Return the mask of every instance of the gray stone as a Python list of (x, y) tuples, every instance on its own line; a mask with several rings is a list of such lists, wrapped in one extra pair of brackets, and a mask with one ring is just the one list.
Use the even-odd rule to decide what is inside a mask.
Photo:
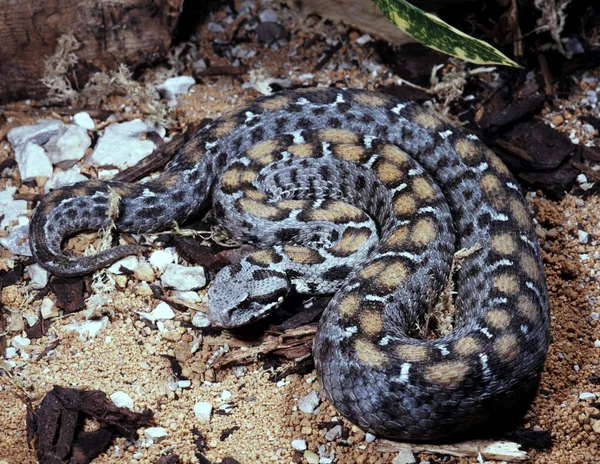
[(15, 159), (17, 163), (22, 180), (26, 182), (34, 180), (37, 177), (42, 177), (51, 178), (53, 170), (52, 164), (45, 150), (40, 146), (31, 142), (28, 142), (23, 145), (19, 145), (15, 150)]
[(162, 287), (171, 287), (180, 291), (186, 291), (195, 290), (204, 287), (206, 284), (206, 279), (204, 269), (198, 266), (191, 267), (174, 264), (169, 264), (166, 268), (161, 278)]
[(53, 137), (46, 143), (44, 147), (52, 164), (66, 170), (71, 167), (84, 157), (86, 151), (91, 145), (91, 140), (85, 129), (77, 125), (69, 125), (67, 129), (64, 133)]
[(66, 131), (66, 127), (63, 121), (51, 119), (44, 119), (36, 122), (35, 124), (31, 125), (16, 127), (10, 130), (7, 135), (7, 139), (11, 144), (14, 150), (16, 151), (16, 147), (24, 145), (29, 142), (38, 145), (42, 145), (49, 141), (54, 136), (62, 134)]
[(303, 412), (308, 413), (313, 413), (319, 404), (320, 400), (317, 392), (313, 390), (308, 394), (299, 399), (298, 405), (299, 409)]

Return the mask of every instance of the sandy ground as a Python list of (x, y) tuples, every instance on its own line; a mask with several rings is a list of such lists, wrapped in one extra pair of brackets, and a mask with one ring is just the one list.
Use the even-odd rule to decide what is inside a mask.
[[(333, 457), (340, 463), (391, 463), (395, 454), (377, 451), (377, 441), (368, 444), (362, 430), (337, 417), (350, 432), (346, 441), (327, 441), (325, 423), (336, 420), (336, 410), (324, 399), (313, 415), (298, 411), (298, 399), (320, 387), (314, 371), (304, 376), (292, 375), (277, 383), (270, 380), (272, 373), (259, 362), (248, 363), (247, 372), (207, 368), (207, 362), (230, 348), (226, 336), (203, 336), (189, 325), (193, 313), (179, 313), (158, 330), (148, 327), (134, 312), (151, 310), (157, 303), (146, 284), (131, 276), (117, 278), (117, 284), (104, 297), (103, 313), (109, 316), (109, 322), (94, 339), (83, 339), (63, 326), (84, 320), (82, 313), (56, 318), (47, 337), (35, 340), (16, 359), (9, 376), (0, 377), (0, 463), (15, 464), (37, 462), (26, 442), (25, 407), (16, 394), (24, 392), (36, 403), (55, 385), (98, 389), (110, 394), (122, 390), (134, 400), (134, 410), (153, 409), (157, 425), (165, 428), (168, 434), (159, 443), (147, 444), (140, 429), (140, 439), (134, 442), (118, 439), (95, 463), (127, 462), (155, 464), (160, 456), (172, 450), (184, 462), (199, 462), (193, 429), (199, 430), (206, 439), (205, 457), (216, 464), (229, 455), (244, 464), (310, 462), (310, 452)], [(586, 392), (600, 397), (599, 356), (600, 322), (596, 319), (600, 298), (600, 248), (597, 234), (600, 229), (600, 197), (577, 198), (568, 195), (561, 201), (548, 200), (541, 192), (527, 194), (537, 221), (551, 301), (553, 339), (540, 388), (524, 422), (527, 429), (551, 432), (553, 445), (548, 451), (530, 451), (532, 463), (597, 463), (600, 434), (600, 411), (590, 405), (596, 400)], [(289, 44), (276, 48), (250, 43), (243, 46), (259, 53), (246, 61), (255, 76), (271, 76), (309, 85), (344, 85), (371, 89), (397, 81), (390, 72), (374, 62), (367, 48), (355, 43), (360, 34), (344, 32), (344, 45), (323, 69), (307, 76), (326, 46), (322, 38), (315, 47), (301, 48), (307, 39), (332, 27), (317, 23), (293, 23)], [(175, 109), (176, 131), (204, 117), (215, 117), (259, 95), (246, 75), (238, 77), (221, 76), (200, 81)], [(198, 56), (211, 57), (211, 66), (231, 65), (231, 58), (217, 58), (213, 52), (213, 38), (226, 39), (234, 26), (226, 21), (228, 13), (222, 10), (210, 20), (224, 25), (225, 33), (211, 32), (202, 27)], [(40, 301), (29, 302), (27, 281), (3, 289), (2, 304), (16, 315), (39, 311)], [(0, 162), (14, 155), (4, 137), (8, 129), (42, 118), (33, 111), (13, 111), (8, 107), (7, 122), (0, 127)], [(188, 388), (169, 389), (171, 367), (163, 355), (176, 356), (192, 385)], [(120, 121), (141, 117), (138, 107), (127, 113), (122, 98), (111, 98), (104, 107), (118, 113)], [(42, 192), (36, 184), (21, 185), (17, 171), (8, 179), (0, 178), (0, 190), (14, 184), (20, 193)], [(213, 413), (209, 422), (199, 422), (192, 409), (199, 400), (213, 404)], [(422, 453), (421, 462), (478, 462), (476, 458), (443, 458)], [(291, 442), (300, 438), (307, 441), (308, 452), (293, 450)], [(38, 360), (36, 355), (57, 337), (58, 345)], [(590, 233), (584, 244), (579, 231)], [(3, 250), (4, 264), (10, 256)], [(548, 111), (548, 120), (557, 113)], [(9, 333), (9, 340), (20, 333)]]

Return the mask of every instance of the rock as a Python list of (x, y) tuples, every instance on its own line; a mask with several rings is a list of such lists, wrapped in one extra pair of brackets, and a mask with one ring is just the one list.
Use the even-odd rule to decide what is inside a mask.
[(193, 291), (184, 291), (186, 292), (179, 291), (175, 291), (173, 295), (174, 295), (174, 297), (183, 301), (187, 301), (199, 303), (201, 302), (201, 299), (197, 292)]
[(582, 230), (578, 230), (577, 233), (578, 237), (578, 241), (583, 244), (584, 244), (588, 243), (589, 237), (589, 233), (586, 232)]
[[(591, 320), (595, 321), (600, 320), (600, 313), (596, 312), (591, 312), (589, 318)], [(1, 244), (1, 240), (0, 238), (0, 242)]]
[(305, 457), (307, 463), (310, 464), (319, 464), (319, 456), (315, 453), (309, 450), (308, 450), (304, 452), (304, 459)]
[(600, 420), (596, 420), (596, 421), (592, 423), (592, 428), (596, 433), (600, 434)]
[(123, 274), (122, 267), (130, 271), (134, 271), (139, 265), (139, 261), (137, 256), (131, 255), (133, 256), (128, 256), (117, 261), (111, 265), (108, 269), (108, 271), (114, 274), (118, 275)]
[(227, 401), (232, 398), (232, 394), (230, 391), (226, 390), (224, 390), (221, 394), (221, 398), (223, 401)]
[(175, 257), (173, 248), (169, 248), (167, 249), (154, 251), (150, 256), (149, 259), (150, 264), (160, 271), (164, 271), (168, 265), (174, 262)]
[(135, 268), (134, 273), (134, 277), (138, 280), (148, 282), (154, 281), (155, 277), (154, 271), (152, 267), (149, 263), (144, 262)]
[(300, 451), (305, 451), (307, 448), (307, 444), (305, 440), (301, 439), (296, 439), (298, 440), (293, 440), (291, 444), (293, 449)]
[(2, 212), (0, 215), (0, 228), (4, 228), (10, 225), (13, 221), (17, 220), (19, 216), (23, 216), (27, 214), (27, 201), (23, 200), (16, 200), (12, 197), (16, 192), (16, 187), (8, 186), (0, 190), (0, 211)]
[(116, 406), (121, 407), (127, 408), (133, 411), (134, 404), (133, 399), (126, 393), (121, 391), (117, 391), (110, 395), (111, 399)]
[(191, 86), (195, 84), (195, 79), (190, 76), (179, 76), (166, 79), (161, 85), (157, 86), (157, 89), (163, 96), (169, 100), (173, 100), (176, 96), (176, 95), (189, 93), (188, 92)]
[(154, 130), (155, 129), (139, 119), (135, 120), (118, 124), (112, 124), (106, 128), (104, 134), (100, 138), (92, 155), (88, 158), (87, 163), (99, 166), (115, 166), (122, 169), (133, 165), (150, 154), (155, 148), (154, 144), (150, 139), (140, 140), (143, 134)]
[(74, 323), (63, 326), (63, 329), (69, 331), (75, 331), (79, 333), (82, 340), (93, 338), (95, 338), (102, 329), (108, 325), (108, 317), (104, 316), (101, 320), (90, 320), (80, 323)]
[(50, 160), (53, 164), (63, 169), (67, 169), (71, 167), (84, 157), (86, 151), (91, 145), (91, 139), (87, 133), (86, 129), (77, 125), (69, 125), (67, 129), (63, 134), (52, 137), (44, 146)]
[(599, 341), (598, 339), (594, 341), (594, 347), (596, 348), (600, 348), (600, 339)]
[(21, 177), (24, 182), (34, 181), (36, 177), (43, 177), (50, 178), (53, 172), (51, 163), (46, 152), (42, 147), (31, 142), (29, 142), (24, 145), (18, 146), (15, 150), (15, 159), (17, 163)]
[(236, 377), (240, 378), (244, 376), (247, 372), (247, 367), (243, 365), (239, 365), (237, 366), (233, 366), (232, 368), (232, 372)]
[(161, 278), (162, 287), (171, 287), (181, 291), (186, 291), (195, 290), (204, 287), (206, 284), (206, 279), (204, 269), (198, 266), (193, 267), (189, 267), (176, 264), (169, 264), (166, 268)]
[(167, 430), (162, 427), (150, 427), (144, 430), (144, 436), (146, 440), (150, 440), (154, 443), (158, 442), (163, 438), (167, 436)]
[(44, 288), (47, 284), (49, 279), (49, 272), (36, 263), (31, 265), (27, 266), (27, 271), (30, 277), (31, 282), (34, 289), (40, 289)]
[(414, 464), (417, 462), (413, 453), (410, 449), (406, 448), (399, 451), (399, 452), (395, 457), (392, 462), (392, 464)]
[(368, 443), (372, 443), (377, 437), (374, 435), (368, 432), (365, 435), (365, 441)]
[(15, 336), (11, 341), (11, 345), (17, 350), (21, 350), (31, 344), (31, 340), (28, 338), (19, 336)]
[(201, 73), (201, 72), (206, 70), (208, 68), (204, 59), (198, 59), (192, 63), (192, 67), (195, 73)]
[(210, 321), (205, 313), (199, 312), (195, 312), (197, 313), (193, 316), (192, 323), (195, 327), (201, 328), (210, 326)]
[(89, 115), (88, 113), (84, 112), (78, 112), (80, 113), (76, 113), (73, 117), (73, 122), (77, 125), (83, 128), (88, 130), (92, 130), (95, 128), (95, 124), (93, 120)]
[(318, 396), (317, 392), (313, 390), (308, 394), (299, 399), (298, 405), (299, 409), (303, 412), (308, 413), (313, 413), (315, 409), (316, 409), (320, 402), (319, 396)]
[(8, 237), (0, 238), (0, 244), (14, 254), (25, 256), (32, 256), (29, 244), (28, 233), (29, 235), (29, 228), (28, 223), (24, 225), (20, 225), (13, 227), (9, 233)]
[(261, 22), (277, 22), (277, 14), (274, 10), (270, 9), (265, 9), (259, 14), (259, 18)]
[(196, 418), (202, 422), (206, 422), (210, 421), (210, 418), (212, 410), (212, 405), (207, 402), (197, 402), (194, 406), (193, 411)]
[(16, 348), (12, 347), (7, 347), (5, 353), (5, 357), (6, 359), (10, 359), (16, 356), (17, 353)]
[(337, 425), (332, 428), (326, 432), (325, 437), (329, 442), (334, 441), (342, 437), (342, 427), (341, 425)]
[(362, 46), (371, 41), (372, 39), (372, 37), (368, 34), (364, 34), (356, 40), (356, 44), (360, 46)]
[(186, 389), (191, 387), (191, 381), (189, 380), (179, 380), (177, 383), (178, 387), (182, 389)]
[(43, 319), (48, 319), (52, 317), (59, 316), (58, 309), (55, 305), (53, 300), (49, 298), (45, 297), (42, 302), (40, 309), (40, 314)]
[(165, 302), (160, 302), (153, 310), (151, 313), (140, 312), (138, 313), (141, 317), (151, 321), (153, 323), (157, 321), (173, 319), (175, 316), (175, 314), (171, 307)]
[(596, 399), (596, 395), (594, 393), (588, 392), (583, 392), (579, 394), (579, 399), (585, 401), (590, 400), (594, 400)]
[(80, 173), (79, 167), (75, 166), (70, 169), (65, 171), (65, 170), (56, 169), (49, 180), (44, 186), (45, 193), (49, 193), (51, 190), (55, 190), (61, 187), (66, 186), (72, 185), (78, 182), (88, 181), (89, 179), (85, 176)]
[(209, 22), (207, 25), (208, 32), (209, 31), (215, 33), (221, 33), (225, 32), (224, 28), (220, 24), (213, 22)]
[(11, 144), (15, 152), (17, 147), (22, 146), (29, 142), (38, 145), (42, 145), (49, 141), (53, 137), (61, 134), (66, 131), (66, 127), (63, 121), (51, 119), (44, 119), (36, 122), (35, 124), (31, 125), (16, 127), (10, 130), (7, 135), (7, 139)]

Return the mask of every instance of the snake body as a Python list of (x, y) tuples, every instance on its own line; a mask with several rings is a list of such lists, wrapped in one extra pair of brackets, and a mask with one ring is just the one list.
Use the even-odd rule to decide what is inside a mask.
[[(503, 163), (483, 144), (431, 110), (387, 95), (349, 89), (307, 89), (282, 92), (255, 100), (242, 109), (205, 126), (179, 152), (161, 176), (144, 184), (92, 181), (56, 190), (43, 199), (33, 215), (30, 230), (31, 250), (41, 265), (56, 275), (78, 275), (98, 269), (141, 249), (134, 245), (116, 247), (88, 257), (70, 257), (61, 250), (62, 239), (78, 230), (106, 228), (111, 197), (118, 196), (118, 213), (112, 218), (118, 230), (138, 233), (168, 228), (175, 219), (180, 222), (212, 201), (215, 216), (235, 239), (255, 244), (260, 250), (218, 273), (209, 291), (209, 316), (215, 325), (234, 327), (265, 316), (282, 302), (290, 290), (311, 294), (335, 293), (322, 317), (314, 344), (314, 359), (323, 390), (341, 414), (364, 429), (382, 436), (412, 440), (443, 440), (472, 430), (526, 404), (536, 390), (549, 342), (549, 313), (544, 274), (533, 225), (521, 192)], [(456, 283), (454, 332), (436, 339), (420, 339), (409, 335), (438, 301), (450, 278)], [(457, 251), (466, 251), (455, 274), (451, 273), (453, 258)]]

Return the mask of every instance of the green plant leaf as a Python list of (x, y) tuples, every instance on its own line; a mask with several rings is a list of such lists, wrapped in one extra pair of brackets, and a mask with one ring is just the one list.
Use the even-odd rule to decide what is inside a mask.
[(495, 64), (516, 67), (521, 67), (516, 63), (507, 57), (495, 48), (485, 42), (471, 37), (441, 20), (435, 16), (420, 9), (403, 0), (374, 0), (379, 8), (387, 18), (403, 31), (424, 45), (441, 52), (473, 63), (482, 64)]

